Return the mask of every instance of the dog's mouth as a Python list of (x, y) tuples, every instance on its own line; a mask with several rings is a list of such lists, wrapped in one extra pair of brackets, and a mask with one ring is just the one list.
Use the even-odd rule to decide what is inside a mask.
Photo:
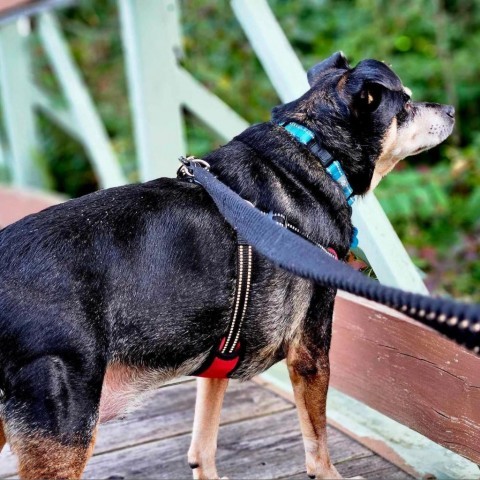
[(394, 128), (391, 129), (392, 134), (385, 136), (387, 145), (377, 161), (370, 188), (371, 191), (377, 186), (381, 179), (392, 170), (397, 162), (407, 157), (424, 152), (438, 145), (442, 142), (452, 133), (455, 121), (453, 107), (438, 105), (432, 106), (419, 103), (411, 113), (408, 118), (402, 120), (398, 129)]
[(418, 154), (434, 147), (441, 143), (452, 133), (455, 122), (453, 107), (442, 106), (440, 105), (433, 107), (420, 104), (410, 122), (405, 122), (399, 130), (398, 142), (399, 150), (399, 159)]

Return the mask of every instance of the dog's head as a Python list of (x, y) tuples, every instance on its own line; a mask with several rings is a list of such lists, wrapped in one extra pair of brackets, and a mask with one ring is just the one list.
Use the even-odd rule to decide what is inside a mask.
[(452, 131), (454, 123), (454, 107), (446, 105), (411, 101), (411, 91), (403, 85), (398, 76), (384, 63), (371, 59), (362, 61), (354, 68), (350, 67), (343, 54), (338, 52), (309, 70), (308, 79), (311, 89), (298, 100), (274, 108), (272, 117), (275, 122), (298, 121), (313, 130), (325, 147), (341, 164), (356, 194), (361, 194), (376, 187), (382, 177), (391, 171), (399, 160), (434, 147), (447, 138)]

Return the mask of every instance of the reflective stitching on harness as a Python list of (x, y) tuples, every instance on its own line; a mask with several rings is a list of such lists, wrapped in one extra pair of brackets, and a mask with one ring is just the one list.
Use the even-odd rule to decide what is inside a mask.
[(229, 353), (232, 353), (234, 351), (239, 340), (240, 334), (248, 304), (249, 296), (251, 287), (252, 265), (252, 247), (249, 245), (240, 245), (238, 250), (241, 250), (241, 255), (246, 257), (247, 262), (246, 269), (246, 273), (245, 290), (243, 296), (243, 307), (239, 323), (237, 332), (233, 343), (229, 349)]
[[(238, 342), (248, 302), (250, 288), (252, 264), (251, 246), (238, 243), (237, 248), (237, 270), (238, 268), (235, 302), (232, 318), (230, 324), (226, 342), (221, 351), (222, 354), (229, 353), (233, 353)], [(244, 254), (246, 249), (247, 255)]]

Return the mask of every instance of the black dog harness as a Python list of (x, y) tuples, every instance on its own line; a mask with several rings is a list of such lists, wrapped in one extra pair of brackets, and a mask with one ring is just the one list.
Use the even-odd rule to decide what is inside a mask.
[(426, 325), (480, 355), (480, 305), (470, 304), (446, 298), (430, 297), (382, 285), (358, 272), (342, 262), (335, 261), (321, 249), (288, 229), (282, 227), (250, 203), (246, 201), (206, 170), (193, 161), (189, 169), (199, 184), (207, 191), (228, 223), (238, 232), (264, 257), (269, 260), (276, 266), (303, 278), (309, 279), (328, 287), (339, 289), (395, 309)]
[[(231, 319), (227, 333), (213, 349), (203, 364), (193, 375), (210, 378), (228, 378), (240, 364), (243, 351), (240, 341), (241, 330), (247, 309), (251, 288), (253, 261), (252, 248), (237, 232), (237, 269), (235, 293)], [(279, 125), (318, 158), (328, 174), (341, 188), (349, 205), (353, 204), (355, 200), (352, 189), (341, 166), (321, 144), (312, 131), (306, 127), (295, 122), (286, 122)], [(331, 248), (326, 248), (316, 243), (306, 236), (296, 227), (288, 223), (287, 218), (282, 214), (271, 212), (267, 214), (272, 220), (317, 246), (334, 259), (338, 259), (336, 252)], [(209, 170), (210, 165), (203, 160), (192, 157), (180, 157), (181, 166), (177, 172), (177, 178), (189, 181), (195, 181), (190, 168), (192, 164)], [(352, 248), (357, 245), (357, 231), (354, 227), (352, 242)]]
[(240, 336), (241, 330), (248, 304), (251, 286), (252, 272), (252, 247), (237, 237), (237, 272), (234, 303), (230, 323), (227, 333), (213, 349), (203, 364), (193, 375), (201, 377), (212, 378), (227, 378), (238, 367), (243, 350), (240, 341)]
[[(191, 375), (209, 378), (228, 378), (240, 364), (243, 351), (240, 341), (241, 330), (247, 309), (251, 289), (253, 262), (253, 254), (252, 247), (237, 232), (237, 273), (233, 308), (228, 330), (226, 334), (211, 351), (209, 355), (200, 368)], [(338, 259), (336, 252), (331, 248), (326, 248), (314, 242), (304, 234), (296, 227), (287, 222), (286, 215), (271, 212), (266, 214), (273, 220), (287, 229), (301, 236), (321, 249), (333, 258)], [(180, 157), (182, 165), (177, 172), (177, 178), (188, 181), (195, 181), (189, 169), (192, 164), (200, 166), (208, 171), (210, 167), (208, 163), (203, 160), (192, 157)], [(338, 181), (333, 173), (327, 168), (329, 174)], [(347, 199), (352, 198), (350, 190)], [(339, 169), (334, 169), (337, 174)]]

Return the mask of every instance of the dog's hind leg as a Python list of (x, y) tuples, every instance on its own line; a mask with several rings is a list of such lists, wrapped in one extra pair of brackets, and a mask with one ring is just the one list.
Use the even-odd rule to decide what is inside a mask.
[(0, 418), (0, 454), (2, 450), (6, 443), (6, 438), (2, 420)]
[(13, 451), (17, 454), (19, 462), (19, 474), (21, 479), (30, 480), (42, 478), (55, 479), (79, 479), (93, 450), (94, 436), (97, 420), (103, 374), (101, 366), (83, 358), (83, 365), (68, 362), (60, 357), (50, 355), (37, 358), (21, 368), (15, 374), (5, 407), (5, 422), (7, 435)]
[(188, 454), (188, 462), (193, 471), (193, 475), (194, 479), (214, 479), (218, 478), (215, 462), (215, 458), (221, 410), (224, 396), (228, 383), (228, 379), (197, 378), (197, 392), (192, 439)]
[(301, 341), (301, 345), (290, 346), (287, 358), (288, 368), (292, 385), (305, 447), (307, 475), (311, 478), (324, 479), (336, 479), (342, 478), (331, 462), (328, 451), (327, 444), (326, 417), (326, 402), (330, 371), (329, 366), (328, 353), (321, 349), (306, 348)]

